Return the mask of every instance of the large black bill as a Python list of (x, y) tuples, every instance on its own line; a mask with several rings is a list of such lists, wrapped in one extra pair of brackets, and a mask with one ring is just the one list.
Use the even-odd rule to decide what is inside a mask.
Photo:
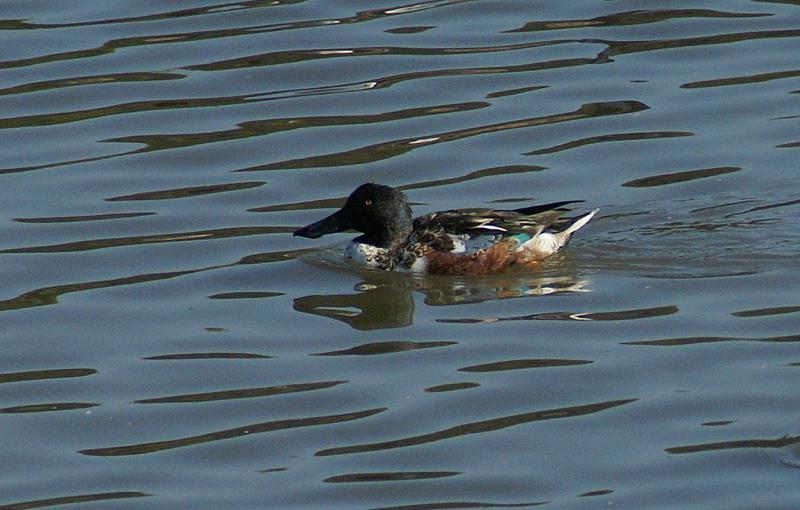
[(313, 223), (295, 231), (292, 235), (310, 238), (318, 238), (324, 235), (349, 230), (351, 226), (350, 222), (344, 213), (340, 210), (325, 218), (317, 222)]

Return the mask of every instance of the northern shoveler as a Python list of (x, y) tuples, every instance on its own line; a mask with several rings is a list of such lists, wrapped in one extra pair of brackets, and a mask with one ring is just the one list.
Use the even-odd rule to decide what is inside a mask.
[(570, 210), (563, 206), (577, 201), (564, 201), (512, 210), (466, 209), (435, 212), (415, 218), (404, 193), (391, 187), (372, 183), (360, 185), (349, 197), (344, 207), (327, 217), (295, 231), (293, 235), (316, 239), (326, 234), (353, 229), (364, 234), (351, 241), (345, 250), (345, 257), (357, 265), (386, 270), (401, 270), (434, 274), (472, 275), (492, 273), (513, 267), (535, 267), (544, 259), (562, 250), (568, 243), (573, 233), (588, 223), (599, 209), (594, 209), (585, 214), (569, 218), (561, 218), (562, 214)]

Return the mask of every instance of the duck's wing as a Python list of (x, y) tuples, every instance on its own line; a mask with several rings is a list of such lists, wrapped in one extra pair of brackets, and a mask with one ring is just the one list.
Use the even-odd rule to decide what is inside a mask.
[(571, 208), (565, 208), (566, 205), (585, 202), (582, 200), (573, 200), (569, 201), (562, 201), (545, 204), (531, 206), (512, 210), (515, 212), (528, 216), (532, 216), (549, 211), (558, 210), (562, 212), (567, 212), (571, 210)]
[(533, 236), (550, 226), (555, 224), (564, 213), (571, 210), (563, 206), (578, 201), (563, 201), (512, 210), (474, 209), (465, 209), (440, 211), (421, 216), (414, 220), (414, 230), (437, 230), (456, 235), (465, 234), (510, 234), (523, 232)]

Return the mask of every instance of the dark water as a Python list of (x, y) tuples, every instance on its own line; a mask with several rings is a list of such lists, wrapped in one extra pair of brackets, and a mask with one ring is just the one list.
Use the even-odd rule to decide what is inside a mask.
[[(448, 508), (797, 508), (800, 495), (800, 280), (797, 257), (800, 253), (800, 3), (791, 0), (715, 2), (543, 2), (437, 1), (417, 3), (265, 1), (215, 2), (46, 2), (25, 0), (0, 3), (0, 152), (0, 279), (0, 509), (43, 508)], [(369, 180), (403, 187), (419, 212), (470, 206), (518, 207), (540, 201), (580, 199), (602, 211), (565, 253), (536, 274), (473, 278), (422, 278), (348, 270), (334, 260), (348, 233), (314, 241), (291, 237), (292, 229), (328, 214), (356, 185)]]

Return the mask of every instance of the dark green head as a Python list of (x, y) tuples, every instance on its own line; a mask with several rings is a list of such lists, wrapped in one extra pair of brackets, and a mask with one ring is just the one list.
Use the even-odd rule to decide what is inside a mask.
[(388, 186), (371, 183), (360, 185), (349, 197), (344, 207), (326, 218), (295, 231), (293, 235), (311, 238), (319, 238), (323, 235), (352, 229), (364, 233), (356, 240), (379, 247), (393, 247), (405, 241), (411, 232), (413, 220), (412, 211), (404, 194), (400, 191)]

